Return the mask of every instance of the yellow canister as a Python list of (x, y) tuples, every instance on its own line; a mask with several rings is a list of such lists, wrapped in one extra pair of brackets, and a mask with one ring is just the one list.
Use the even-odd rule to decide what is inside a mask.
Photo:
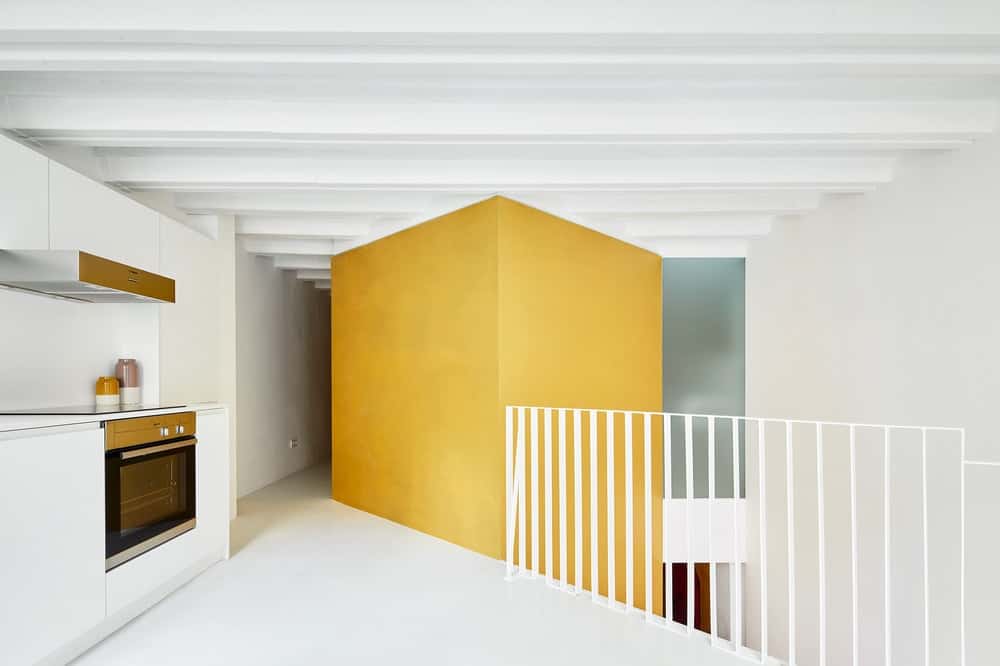
[(109, 376), (102, 376), (97, 379), (95, 389), (96, 405), (100, 407), (109, 407), (118, 406), (119, 402), (119, 383), (116, 377)]

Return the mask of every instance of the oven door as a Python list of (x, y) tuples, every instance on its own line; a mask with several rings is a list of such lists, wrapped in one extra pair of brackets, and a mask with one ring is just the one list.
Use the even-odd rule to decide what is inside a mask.
[(111, 569), (195, 527), (195, 438), (189, 437), (171, 442), (152, 444), (107, 452), (105, 473), (106, 489), (106, 571)]

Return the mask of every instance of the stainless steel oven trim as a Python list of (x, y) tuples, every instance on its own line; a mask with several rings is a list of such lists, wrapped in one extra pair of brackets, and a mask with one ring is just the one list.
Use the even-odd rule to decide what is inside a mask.
[(161, 445), (153, 446), (149, 446), (121, 452), (120, 456), (124, 460), (153, 454), (194, 445), (197, 443), (197, 439), (193, 437), (186, 439)]
[(105, 570), (108, 571), (136, 557), (141, 554), (150, 550), (196, 527), (196, 519), (193, 518), (166, 531), (156, 535), (134, 546), (114, 555), (106, 560)]

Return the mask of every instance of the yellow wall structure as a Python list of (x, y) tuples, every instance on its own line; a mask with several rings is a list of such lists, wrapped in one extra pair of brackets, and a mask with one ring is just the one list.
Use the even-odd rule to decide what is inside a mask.
[(455, 212), (332, 258), (331, 315), (333, 429), (332, 470), (334, 499), (493, 557), (502, 552), (504, 527), (503, 490), (504, 451), (496, 415), (498, 402), (496, 205), (491, 200)]
[[(651, 253), (503, 197), (495, 197), (332, 258), (333, 498), (496, 558), (504, 557), (504, 406), (510, 404), (660, 411), (662, 403), (661, 258)], [(644, 605), (642, 483), (642, 445), (633, 446), (635, 471), (636, 604)], [(599, 419), (599, 544), (603, 569), (607, 542), (604, 419)], [(624, 493), (618, 492), (616, 543), (616, 598), (625, 600)], [(624, 489), (624, 415), (616, 416), (616, 487)], [(590, 589), (589, 521), (584, 520), (584, 585)], [(655, 609), (661, 612), (661, 566), (654, 566)], [(654, 545), (660, 544), (660, 502), (654, 502)], [(662, 496), (660, 474), (654, 474), (653, 497)], [(574, 565), (572, 527), (569, 533), (568, 569)], [(584, 479), (589, 478), (589, 454), (584, 450)], [(590, 510), (589, 492), (584, 492), (584, 516)], [(653, 469), (661, 469), (658, 440)], [(602, 572), (599, 591), (606, 595), (607, 582)], [(590, 442), (586, 421), (583, 442)], [(653, 561), (661, 562), (657, 546)], [(557, 412), (552, 427), (558, 432)]]
[[(508, 199), (499, 198), (500, 404), (660, 411), (662, 403), (662, 338), (661, 257), (594, 231)], [(616, 599), (626, 600), (625, 503), (624, 413), (615, 420), (616, 535)], [(634, 534), (638, 542), (634, 554), (634, 602), (644, 608), (644, 557), (643, 446), (638, 438), (633, 447)], [(607, 595), (606, 562), (607, 544), (606, 421), (598, 417), (598, 512), (599, 592)], [(583, 583), (590, 590), (589, 418), (582, 416)], [(567, 503), (567, 579), (575, 582), (573, 501)], [(572, 412), (567, 412), (567, 498), (574, 497), (572, 465)], [(553, 575), (559, 577), (559, 502), (553, 499)], [(660, 562), (661, 502), (653, 502), (654, 562)], [(662, 566), (654, 566), (654, 611), (662, 613)], [(653, 446), (652, 470), (662, 470), (660, 434)], [(652, 497), (662, 497), (662, 474), (654, 474)], [(539, 546), (539, 571), (545, 571), (545, 540)], [(559, 414), (551, 415), (554, 440), (559, 438)], [(559, 497), (558, 474), (553, 474), (553, 498)], [(526, 435), (527, 453), (532, 456), (532, 439)], [(634, 421), (634, 433), (641, 433), (641, 423)], [(544, 512), (544, 501), (540, 501), (539, 516)], [(544, 432), (542, 412), (539, 429)]]

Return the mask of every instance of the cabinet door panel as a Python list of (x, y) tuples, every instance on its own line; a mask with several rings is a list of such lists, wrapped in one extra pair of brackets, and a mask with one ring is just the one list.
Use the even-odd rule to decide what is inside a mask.
[(135, 201), (57, 163), (50, 161), (50, 243), (52, 249), (80, 250), (153, 272), (159, 271), (158, 248), (159, 215)]
[(40, 431), (38, 435), (20, 439), (0, 438), (0, 532), (4, 536), (0, 553), (0, 587), (4, 599), (0, 607), (0, 664), (31, 664), (100, 623), (105, 617), (105, 571), (104, 458), (102, 430), (95, 424), (84, 430)]
[(226, 555), (228, 551), (229, 513), (229, 450), (228, 413), (224, 410), (198, 412), (197, 430), (199, 442), (197, 449), (197, 513), (198, 529), (202, 529), (206, 547), (212, 554)]
[(0, 135), (0, 249), (48, 249), (48, 158)]

